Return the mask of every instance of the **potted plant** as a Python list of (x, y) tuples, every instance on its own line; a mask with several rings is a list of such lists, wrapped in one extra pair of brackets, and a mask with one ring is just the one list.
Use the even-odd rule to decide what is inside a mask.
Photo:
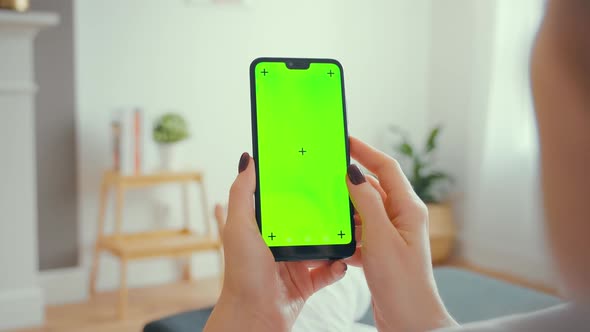
[(153, 129), (153, 138), (159, 147), (161, 168), (165, 170), (170, 170), (174, 168), (174, 150), (178, 142), (185, 140), (189, 135), (186, 122), (181, 115), (174, 113), (167, 113), (160, 117), (156, 122)]
[(449, 202), (444, 200), (444, 193), (440, 185), (450, 182), (451, 178), (448, 174), (435, 168), (435, 155), (438, 139), (442, 128), (438, 126), (430, 131), (424, 146), (420, 149), (409, 141), (408, 136), (403, 131), (396, 127), (392, 127), (391, 131), (402, 139), (394, 145), (394, 150), (399, 154), (400, 162), (403, 166), (404, 170), (416, 193), (427, 206), (429, 214), (429, 228), (432, 258), (433, 263), (444, 261), (450, 256), (455, 238), (455, 228), (453, 220), (452, 208)]

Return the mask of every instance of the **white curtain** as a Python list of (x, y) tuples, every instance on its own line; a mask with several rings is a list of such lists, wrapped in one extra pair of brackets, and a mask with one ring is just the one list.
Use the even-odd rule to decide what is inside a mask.
[(532, 271), (516, 271), (520, 269), (535, 269), (542, 279), (546, 279), (549, 269), (542, 237), (542, 210), (539, 191), (538, 150), (529, 78), (529, 61), (531, 49), (543, 12), (544, 2), (540, 0), (496, 0), (494, 33), (490, 71), (490, 81), (488, 97), (488, 105), (481, 135), (481, 161), (472, 164), (479, 168), (471, 171), (470, 198), (475, 207), (469, 219), (477, 219), (476, 226), (469, 231), (480, 241), (479, 248), (488, 248), (496, 253), (489, 265), (503, 265), (503, 269), (514, 269), (515, 273), (528, 274)]

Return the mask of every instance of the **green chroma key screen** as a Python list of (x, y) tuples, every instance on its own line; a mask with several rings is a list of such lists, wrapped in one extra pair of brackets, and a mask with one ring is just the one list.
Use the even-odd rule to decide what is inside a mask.
[(347, 152), (341, 68), (333, 63), (311, 62), (308, 69), (291, 69), (283, 62), (259, 62), (254, 69), (257, 131), (260, 213), (261, 232), (266, 243), (271, 247), (296, 246), (338, 245), (351, 243), (351, 215), (348, 191), (346, 186)]

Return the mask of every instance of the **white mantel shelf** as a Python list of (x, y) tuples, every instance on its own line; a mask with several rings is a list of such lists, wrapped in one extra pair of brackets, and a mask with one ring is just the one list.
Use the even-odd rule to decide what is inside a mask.
[(59, 16), (51, 13), (22, 13), (0, 10), (0, 114), (7, 124), (0, 133), (0, 212), (0, 278), (0, 330), (42, 325), (44, 318), (44, 305), (43, 294), (38, 279), (36, 176), (35, 143), (35, 97), (36, 87), (34, 75), (34, 39), (38, 31), (59, 24)]
[(0, 10), (0, 26), (27, 27), (40, 27), (51, 26), (55, 25), (59, 23), (59, 16), (53, 13), (39, 12), (31, 12), (21, 13), (13, 11), (7, 10)]
[(59, 23), (59, 16), (53, 13), (41, 12), (30, 12), (22, 13), (6, 10), (0, 10), (0, 53), (0, 96), (23, 94), (26, 95), (34, 95), (37, 89), (34, 79), (34, 73), (32, 61), (33, 51), (33, 41), (38, 31), (48, 27), (54, 26)]

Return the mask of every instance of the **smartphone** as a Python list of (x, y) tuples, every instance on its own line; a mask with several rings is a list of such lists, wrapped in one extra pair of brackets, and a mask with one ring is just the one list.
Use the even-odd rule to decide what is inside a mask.
[(343, 69), (338, 61), (330, 59), (280, 58), (258, 58), (251, 63), (250, 72), (253, 147), (253, 156), (256, 163), (257, 187), (255, 195), (256, 218), (263, 238), (273, 254), (276, 261), (338, 259), (351, 256), (355, 249), (353, 208), (346, 185), (347, 168), (350, 161), (346, 114)]

